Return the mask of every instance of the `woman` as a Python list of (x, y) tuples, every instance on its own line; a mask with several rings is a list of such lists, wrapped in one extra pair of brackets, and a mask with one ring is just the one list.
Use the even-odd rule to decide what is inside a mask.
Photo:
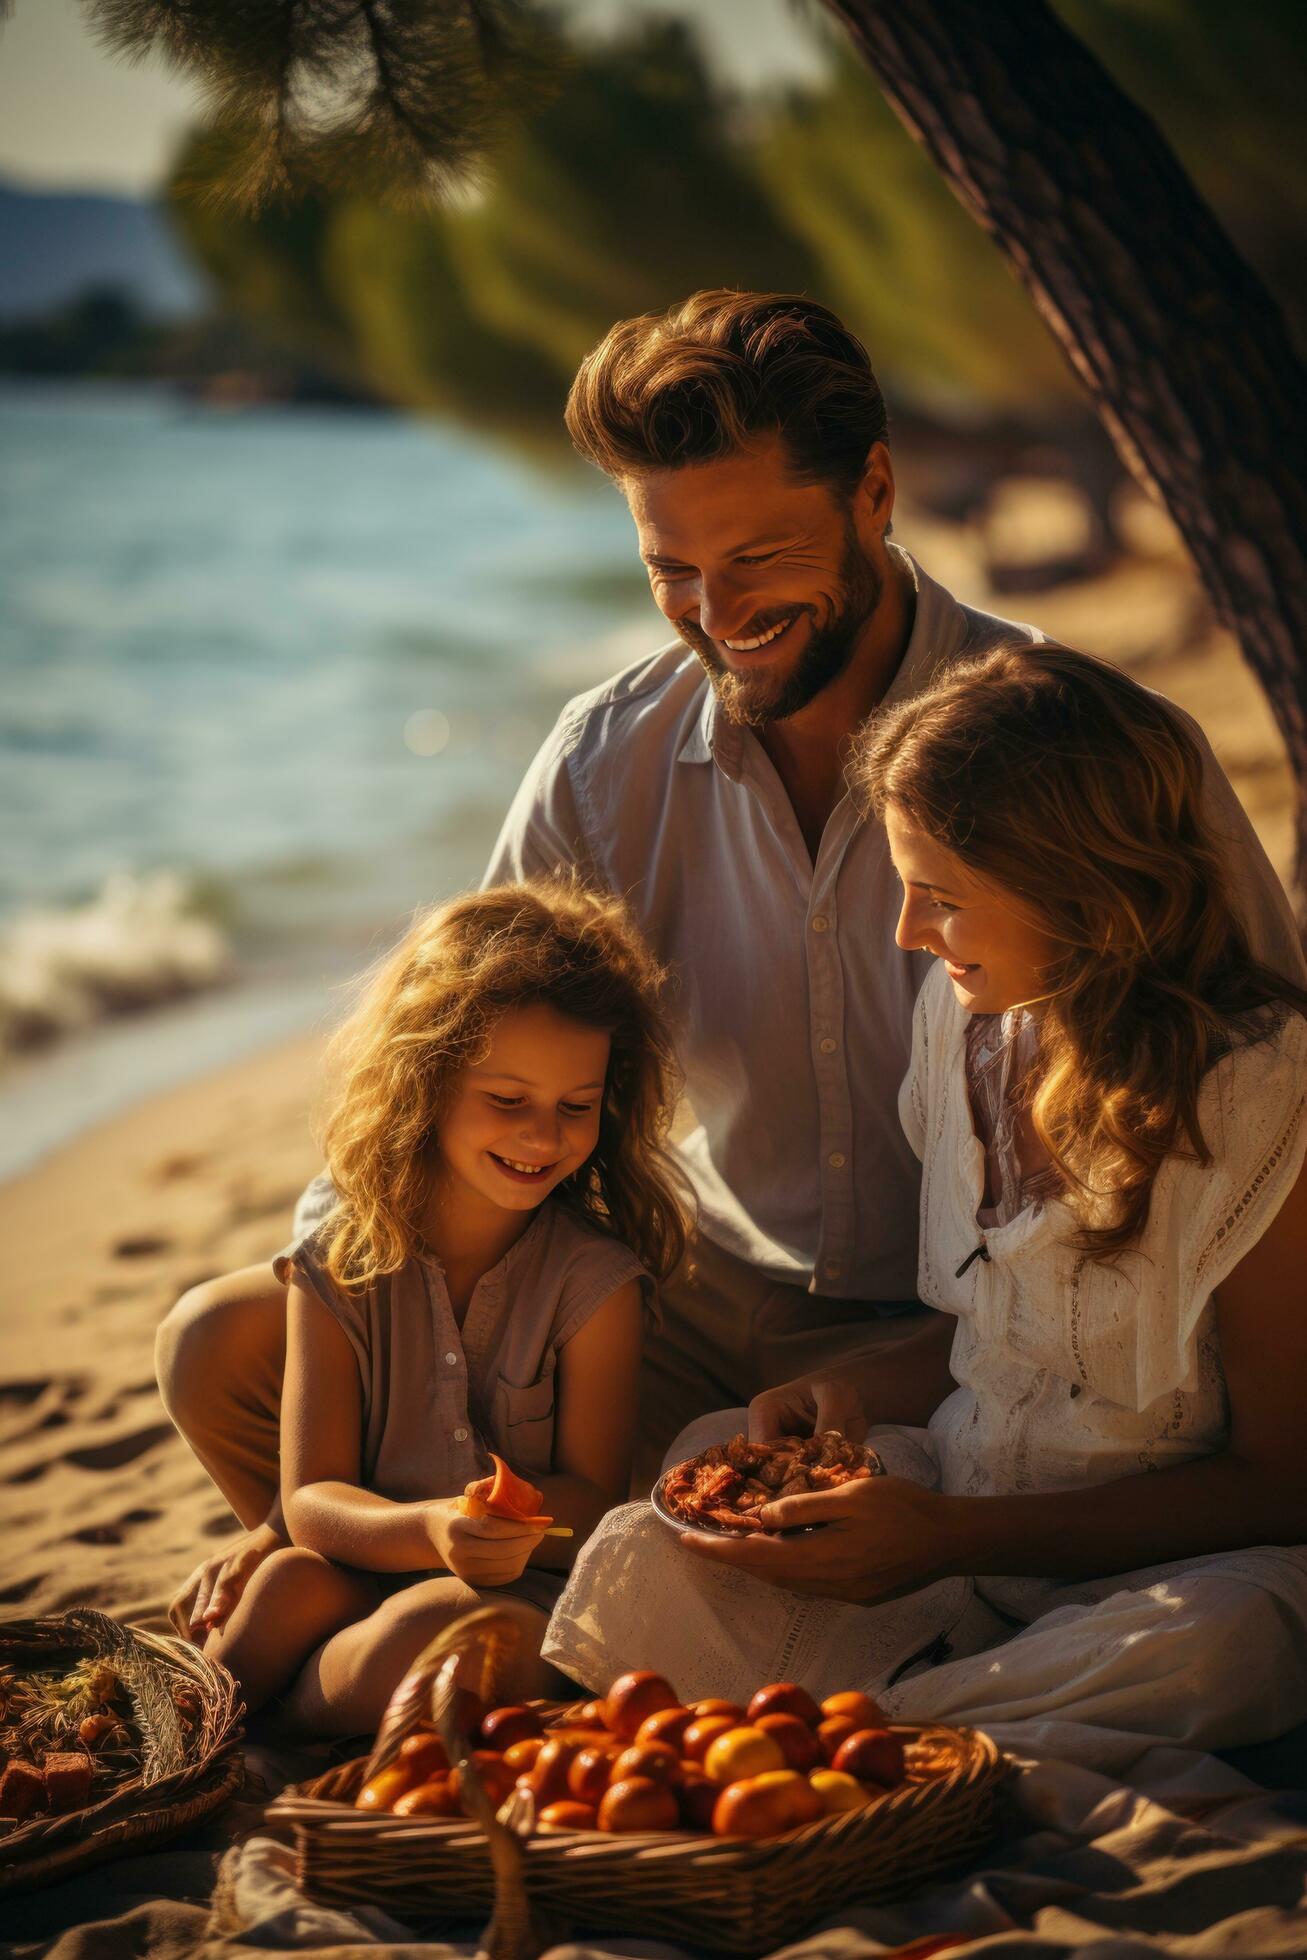
[[(1119, 1767), (1147, 1736), (1221, 1747), (1263, 1739), (1307, 1717), (1307, 1485), (1298, 1462), (1298, 1384), (1307, 1374), (1307, 993), (1252, 960), (1200, 814), (1200, 757), (1176, 712), (1109, 667), (1058, 647), (1020, 647), (960, 668), (873, 724), (856, 768), (869, 808), (883, 818), (904, 892), (897, 943), (938, 957), (919, 998), (901, 1120), (923, 1164), (919, 1293), (956, 1323), (947, 1363), (928, 1335), (884, 1359), (768, 1392), (749, 1411), (753, 1432), (927, 1422), (939, 1488), (899, 1475), (776, 1503), (763, 1515), (774, 1526), (825, 1525), (813, 1538), (683, 1536), (689, 1550), (790, 1591), (854, 1604), (825, 1661), (854, 1686), (871, 1625), (905, 1594), (941, 1613), (943, 1587), (974, 1580), (976, 1598), (950, 1629), (955, 1651), (976, 1654), (905, 1681), (889, 1698), (899, 1713), (1022, 1727), (1026, 1745)], [(568, 1643), (554, 1636), (591, 1571), (577, 1571), (545, 1649), (566, 1667)]]

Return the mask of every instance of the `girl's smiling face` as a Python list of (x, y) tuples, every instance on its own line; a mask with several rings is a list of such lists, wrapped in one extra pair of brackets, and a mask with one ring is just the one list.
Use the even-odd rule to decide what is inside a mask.
[(1039, 1000), (1049, 992), (1048, 974), (1060, 948), (1013, 896), (979, 881), (952, 850), (911, 822), (892, 802), (884, 812), (892, 860), (903, 886), (903, 898), (895, 942), (905, 950), (923, 949), (942, 959), (960, 1005), (970, 1013), (990, 1013)]
[(486, 1055), (460, 1073), (439, 1129), (438, 1158), (443, 1196), (467, 1198), (472, 1194), (508, 1211), (534, 1210), (557, 1185), (583, 1165), (597, 1145), (610, 1047), (609, 1034), (584, 1025), (542, 1002), (506, 1011), (496, 1026)]

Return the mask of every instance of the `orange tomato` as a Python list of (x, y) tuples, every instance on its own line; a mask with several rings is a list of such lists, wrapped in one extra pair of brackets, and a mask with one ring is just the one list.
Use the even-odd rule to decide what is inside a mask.
[(874, 1782), (888, 1788), (903, 1782), (905, 1771), (904, 1749), (896, 1736), (883, 1729), (862, 1729), (855, 1732), (842, 1742), (832, 1762), (833, 1768), (851, 1775), (864, 1782)]
[(541, 1736), (531, 1736), (511, 1745), (504, 1750), (504, 1761), (516, 1776), (528, 1771), (533, 1767), (545, 1745), (545, 1738)]
[(794, 1683), (783, 1682), (770, 1684), (759, 1689), (749, 1701), (745, 1719), (752, 1724), (762, 1715), (782, 1713), (791, 1715), (814, 1728), (821, 1719), (822, 1712), (808, 1691)]
[(852, 1775), (829, 1768), (811, 1771), (808, 1781), (817, 1795), (826, 1814), (833, 1814), (860, 1807), (869, 1800), (868, 1792)]
[(568, 1798), (568, 1777), (571, 1763), (587, 1744), (573, 1738), (551, 1736), (546, 1739), (528, 1775), (529, 1784), (541, 1805)]
[(520, 1705), (508, 1705), (491, 1709), (480, 1723), (479, 1742), (483, 1748), (504, 1752), (515, 1743), (542, 1735), (544, 1726), (535, 1711)]
[(713, 1811), (713, 1834), (755, 1837), (774, 1834), (814, 1821), (823, 1814), (821, 1800), (806, 1779), (794, 1771), (782, 1769), (766, 1772), (734, 1782), (721, 1791)]
[(823, 1760), (819, 1743), (812, 1729), (797, 1716), (779, 1712), (761, 1714), (753, 1724), (762, 1732), (771, 1736), (781, 1749), (786, 1766), (805, 1773)]
[(428, 1732), (417, 1732), (407, 1737), (400, 1746), (398, 1760), (409, 1772), (414, 1782), (423, 1782), (449, 1769), (448, 1757), (444, 1744), (439, 1735)]
[(460, 1800), (452, 1784), (450, 1776), (446, 1774), (428, 1779), (398, 1798), (393, 1807), (393, 1814), (398, 1817), (420, 1816), (453, 1817), (460, 1814)]
[(664, 1678), (651, 1670), (634, 1670), (619, 1677), (612, 1685), (606, 1699), (606, 1724), (614, 1734), (628, 1741), (634, 1740), (642, 1723), (651, 1715), (664, 1708), (680, 1706), (678, 1697)]
[(885, 1716), (875, 1701), (867, 1695), (858, 1691), (841, 1691), (825, 1698), (821, 1705), (821, 1714), (825, 1717), (851, 1717), (856, 1728), (876, 1728), (885, 1726)]
[(710, 1779), (721, 1786), (768, 1772), (778, 1772), (785, 1768), (785, 1758), (779, 1745), (773, 1738), (757, 1728), (742, 1726), (729, 1729), (714, 1739), (704, 1758), (704, 1768)]
[[(513, 1788), (515, 1780), (514, 1774), (501, 1755), (495, 1752), (477, 1750), (472, 1753), (471, 1760), (478, 1772), (490, 1804), (496, 1808), (503, 1802)], [(451, 1782), (463, 1809), (468, 1815), (472, 1814), (464, 1792), (460, 1768), (456, 1767), (451, 1771)]]
[(612, 1749), (600, 1746), (585, 1747), (572, 1759), (567, 1772), (568, 1789), (572, 1797), (584, 1803), (597, 1805), (609, 1784), (615, 1757)]
[(541, 1832), (550, 1833), (583, 1830), (593, 1830), (597, 1828), (597, 1810), (592, 1804), (572, 1800), (560, 1800), (547, 1806), (538, 1813), (537, 1827)]
[(816, 1733), (821, 1751), (827, 1763), (831, 1762), (842, 1743), (856, 1731), (856, 1724), (851, 1716), (830, 1716), (819, 1723)]
[(400, 1763), (394, 1763), (381, 1771), (364, 1785), (355, 1801), (355, 1807), (365, 1811), (390, 1812), (398, 1798), (413, 1786), (415, 1779), (412, 1773)]
[(668, 1785), (648, 1778), (632, 1777), (611, 1785), (601, 1801), (598, 1811), (598, 1828), (610, 1832), (658, 1832), (675, 1830), (679, 1822), (679, 1811), (676, 1796)]
[(637, 1743), (657, 1743), (669, 1745), (679, 1754), (685, 1733), (695, 1720), (693, 1712), (685, 1707), (673, 1706), (656, 1711), (641, 1724), (636, 1737)]
[(729, 1716), (719, 1714), (699, 1718), (686, 1730), (680, 1745), (683, 1756), (696, 1760), (702, 1760), (712, 1742), (719, 1736), (735, 1728), (739, 1724)]
[(676, 1783), (680, 1777), (680, 1759), (675, 1750), (665, 1743), (642, 1744), (637, 1742), (621, 1752), (612, 1766), (610, 1781), (617, 1782), (632, 1777), (645, 1777), (670, 1784)]

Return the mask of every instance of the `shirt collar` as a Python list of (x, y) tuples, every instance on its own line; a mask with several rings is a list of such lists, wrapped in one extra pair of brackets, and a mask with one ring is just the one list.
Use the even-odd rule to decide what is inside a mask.
[(703, 683), (704, 693), (701, 708), (677, 757), (678, 762), (703, 763), (715, 761), (728, 777), (738, 781), (742, 770), (742, 739), (745, 731), (738, 724), (731, 722), (722, 709), (715, 691), (705, 675)]
[[(913, 625), (904, 657), (881, 703), (887, 707), (927, 686), (938, 668), (955, 654), (964, 634), (965, 616), (959, 602), (924, 571), (910, 553), (891, 541), (887, 548), (912, 579), (916, 595)], [(730, 779), (739, 780), (743, 765), (743, 739), (746, 731), (727, 717), (705, 675), (701, 708), (677, 756), (678, 762), (703, 763), (715, 761)]]

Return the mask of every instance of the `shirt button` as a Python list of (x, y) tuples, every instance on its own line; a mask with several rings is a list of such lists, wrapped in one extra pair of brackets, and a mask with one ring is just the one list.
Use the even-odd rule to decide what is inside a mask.
[(451, 1351), (445, 1354), (444, 1359), (447, 1365), (452, 1366), (457, 1366), (457, 1356), (455, 1352)]
[(454, 1440), (461, 1443), (467, 1440), (468, 1436), (467, 1428), (459, 1427), (453, 1431)]
[(842, 1267), (839, 1261), (826, 1261), (824, 1267), (824, 1271), (827, 1276), (833, 1278), (838, 1277), (842, 1271)]
[(838, 1044), (834, 1038), (828, 1036), (821, 1039), (819, 1043), (819, 1049), (822, 1054), (828, 1055), (835, 1052)]
[(829, 919), (824, 915), (816, 915), (812, 921), (812, 928), (814, 932), (823, 933), (829, 929)]
[(838, 1170), (843, 1168), (846, 1163), (846, 1158), (843, 1152), (836, 1151), (829, 1154), (827, 1161), (830, 1167)]

